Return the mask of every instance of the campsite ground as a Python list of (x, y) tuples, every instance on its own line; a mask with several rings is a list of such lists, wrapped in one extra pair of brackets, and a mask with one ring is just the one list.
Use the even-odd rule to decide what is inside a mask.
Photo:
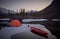
[[(22, 26), (16, 27), (6, 27), (1, 29), (0, 32), (0, 39), (26, 39), (24, 38), (29, 39), (57, 39), (56, 36), (52, 35), (51, 33), (47, 28), (40, 24), (22, 24)], [(28, 25), (31, 26), (41, 29), (47, 32), (48, 32), (48, 36), (47, 34), (48, 38), (46, 38), (42, 36), (37, 35), (31, 32), (29, 27), (28, 26)]]
[[(59, 39), (60, 39), (60, 21), (42, 21), (38, 22), (30, 22), (31, 25), (32, 23), (35, 24), (37, 23), (43, 25), (49, 30), (50, 30), (50, 32), (54, 35)], [(29, 23), (27, 22), (26, 22), (27, 24)]]

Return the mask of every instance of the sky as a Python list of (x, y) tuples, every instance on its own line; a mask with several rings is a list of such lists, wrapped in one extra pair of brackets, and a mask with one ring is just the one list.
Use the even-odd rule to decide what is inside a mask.
[(5, 8), (11, 10), (17, 11), (17, 9), (20, 10), (21, 9), (25, 9), (27, 11), (34, 10), (38, 11), (42, 10), (50, 5), (53, 1), (54, 0), (0, 0), (0, 7)]

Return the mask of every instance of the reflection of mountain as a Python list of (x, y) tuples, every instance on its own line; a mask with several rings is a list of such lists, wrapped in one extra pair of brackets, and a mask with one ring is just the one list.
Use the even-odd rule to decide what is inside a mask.
[(3, 14), (14, 13), (14, 11), (5, 9), (6, 8), (0, 8), (0, 14)]
[[(60, 14), (60, 7), (59, 3), (60, 5), (59, 0), (54, 0), (51, 5), (46, 8), (43, 10), (36, 13), (28, 14), (30, 15), (34, 18), (59, 18)], [(34, 15), (34, 16), (33, 17), (33, 15)], [(37, 17), (34, 17), (35, 16)]]

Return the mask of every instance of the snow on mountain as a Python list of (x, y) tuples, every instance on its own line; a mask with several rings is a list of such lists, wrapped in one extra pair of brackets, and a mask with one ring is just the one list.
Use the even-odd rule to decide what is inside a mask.
[(3, 14), (1, 13), (6, 14), (11, 13), (15, 13), (15, 11), (6, 9), (4, 8), (0, 8), (0, 13)]

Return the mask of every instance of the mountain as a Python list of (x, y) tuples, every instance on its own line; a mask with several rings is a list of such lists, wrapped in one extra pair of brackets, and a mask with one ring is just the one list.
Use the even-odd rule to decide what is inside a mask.
[(9, 10), (4, 8), (0, 8), (0, 14), (6, 14), (11, 13), (15, 13), (13, 10)]
[(59, 6), (60, 2), (59, 0), (54, 0), (51, 5), (44, 9), (45, 10), (39, 11), (40, 16), (41, 14), (42, 16), (40, 17), (45, 18), (60, 18), (60, 4)]
[(60, 7), (59, 3), (60, 5), (60, 0), (55, 0), (50, 4), (52, 5), (50, 5), (44, 9), (35, 13), (32, 13), (27, 16), (30, 16), (26, 18), (46, 18), (50, 19), (55, 18), (60, 18)]

